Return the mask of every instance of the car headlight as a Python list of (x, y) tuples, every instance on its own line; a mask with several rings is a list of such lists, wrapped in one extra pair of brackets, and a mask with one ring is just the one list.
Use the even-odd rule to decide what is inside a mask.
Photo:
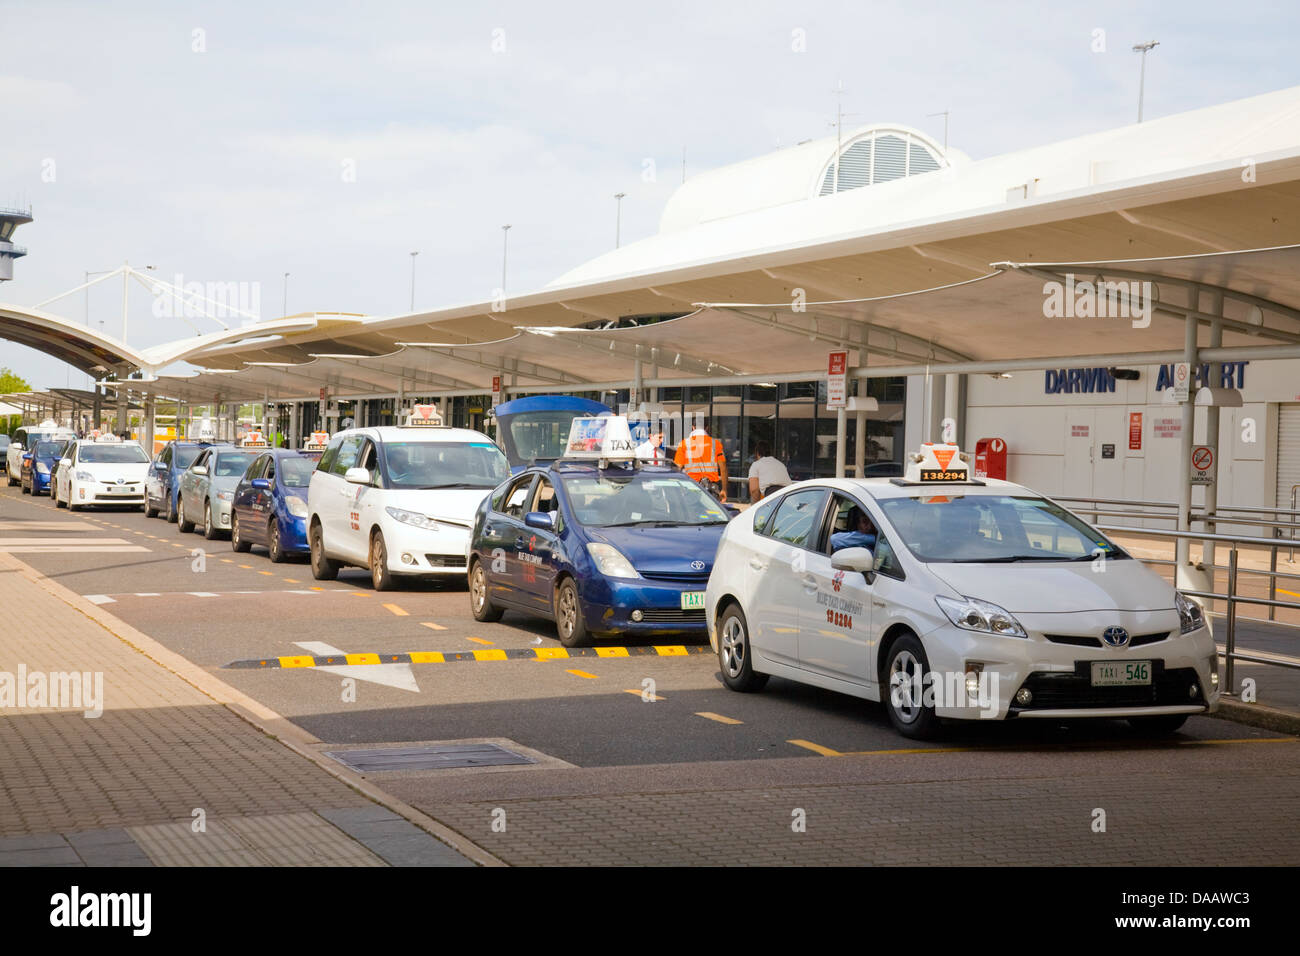
[(638, 574), (626, 557), (613, 546), (602, 543), (587, 543), (586, 548), (601, 574), (612, 577), (625, 578), (639, 578)]
[(219, 501), (231, 501), (233, 498), (233, 491), (220, 491), (216, 494)]
[(285, 498), (287, 510), (294, 517), (306, 518), (308, 514), (307, 502), (297, 496), (289, 496)]
[(1000, 636), (1010, 636), (1027, 638), (1027, 634), (1019, 622), (1006, 610), (994, 604), (969, 597), (958, 599), (936, 596), (935, 600), (940, 608), (954, 625), (967, 630), (989, 633)]
[(391, 517), (400, 522), (427, 530), (436, 530), (439, 525), (434, 519), (422, 514), (389, 506), (384, 509)]
[(1175, 591), (1175, 602), (1180, 618), (1180, 633), (1185, 634), (1201, 629), (1205, 624), (1205, 619), (1203, 611), (1199, 604), (1186, 596), (1180, 591)]
[(95, 481), (93, 474), (82, 470), (77, 470), (74, 474), (75, 479), (79, 481), (90, 482)]
[(38, 473), (47, 475), (51, 472), (49, 466), (43, 462), (38, 461), (35, 466)]

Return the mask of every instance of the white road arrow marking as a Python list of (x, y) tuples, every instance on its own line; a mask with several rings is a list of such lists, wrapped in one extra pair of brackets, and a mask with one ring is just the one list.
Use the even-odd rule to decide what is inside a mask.
[[(375, 665), (319, 665), (313, 670), (324, 670), (350, 677), (417, 693), (419, 689), (410, 665), (406, 663), (390, 663)], [(295, 642), (295, 644), (315, 656), (344, 656), (345, 652), (324, 642), (314, 641)]]

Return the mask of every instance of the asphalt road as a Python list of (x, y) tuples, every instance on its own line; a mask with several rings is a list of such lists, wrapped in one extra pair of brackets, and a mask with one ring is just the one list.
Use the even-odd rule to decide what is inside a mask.
[[(561, 764), (523, 774), (510, 771), (508, 789), (524, 800), (530, 787), (566, 795), (653, 790), (647, 780), (672, 778), (677, 789), (826, 784), (826, 756), (853, 755), (832, 778), (871, 784), (893, 778), (874, 762), (926, 753), (925, 781), (961, 780), (1008, 764), (1041, 780), (1087, 781), (1094, 766), (1148, 752), (1164, 778), (1179, 761), (1179, 748), (1203, 746), (1189, 785), (1200, 775), (1222, 789), (1216, 754), (1267, 749), (1286, 771), (1274, 775), (1292, 800), (1300, 777), (1300, 749), (1256, 746), (1280, 735), (1212, 718), (1193, 718), (1171, 742), (1137, 740), (1123, 721), (1101, 721), (1062, 727), (1045, 722), (979, 723), (954, 727), (943, 742), (920, 746), (895, 734), (879, 706), (774, 678), (762, 694), (738, 695), (722, 687), (712, 653), (557, 659), (372, 664), (341, 667), (232, 667), (231, 663), (298, 655), (447, 653), (560, 648), (551, 623), (508, 613), (497, 625), (474, 622), (463, 581), (417, 585), (382, 594), (371, 591), (367, 572), (346, 570), (336, 582), (314, 582), (305, 559), (273, 565), (262, 549), (236, 555), (227, 540), (209, 541), (134, 510), (71, 513), (0, 487), (0, 546), (303, 727), (329, 746), (431, 741), (505, 739)], [(467, 781), (436, 771), (390, 779), (401, 796), (433, 812), (454, 795), (470, 804), (499, 792), (506, 779), (499, 775)], [(1223, 794), (1235, 806), (1259, 804), (1257, 793)], [(1273, 825), (1267, 818), (1243, 822), (1257, 829)], [(894, 783), (906, 787), (916, 775), (904, 773)]]

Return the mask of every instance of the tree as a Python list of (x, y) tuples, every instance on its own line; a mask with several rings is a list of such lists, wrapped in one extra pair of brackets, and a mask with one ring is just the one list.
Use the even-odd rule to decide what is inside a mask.
[(26, 380), (20, 377), (7, 367), (0, 367), (0, 394), (4, 394), (31, 391), (31, 386)]

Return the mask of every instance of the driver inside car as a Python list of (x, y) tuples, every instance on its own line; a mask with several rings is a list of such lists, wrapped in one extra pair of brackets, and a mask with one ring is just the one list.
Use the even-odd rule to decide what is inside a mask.
[(861, 508), (854, 506), (849, 513), (849, 530), (838, 532), (834, 532), (831, 536), (831, 547), (832, 553), (845, 548), (856, 547), (861, 547), (875, 550), (877, 538), (877, 530), (869, 517)]

